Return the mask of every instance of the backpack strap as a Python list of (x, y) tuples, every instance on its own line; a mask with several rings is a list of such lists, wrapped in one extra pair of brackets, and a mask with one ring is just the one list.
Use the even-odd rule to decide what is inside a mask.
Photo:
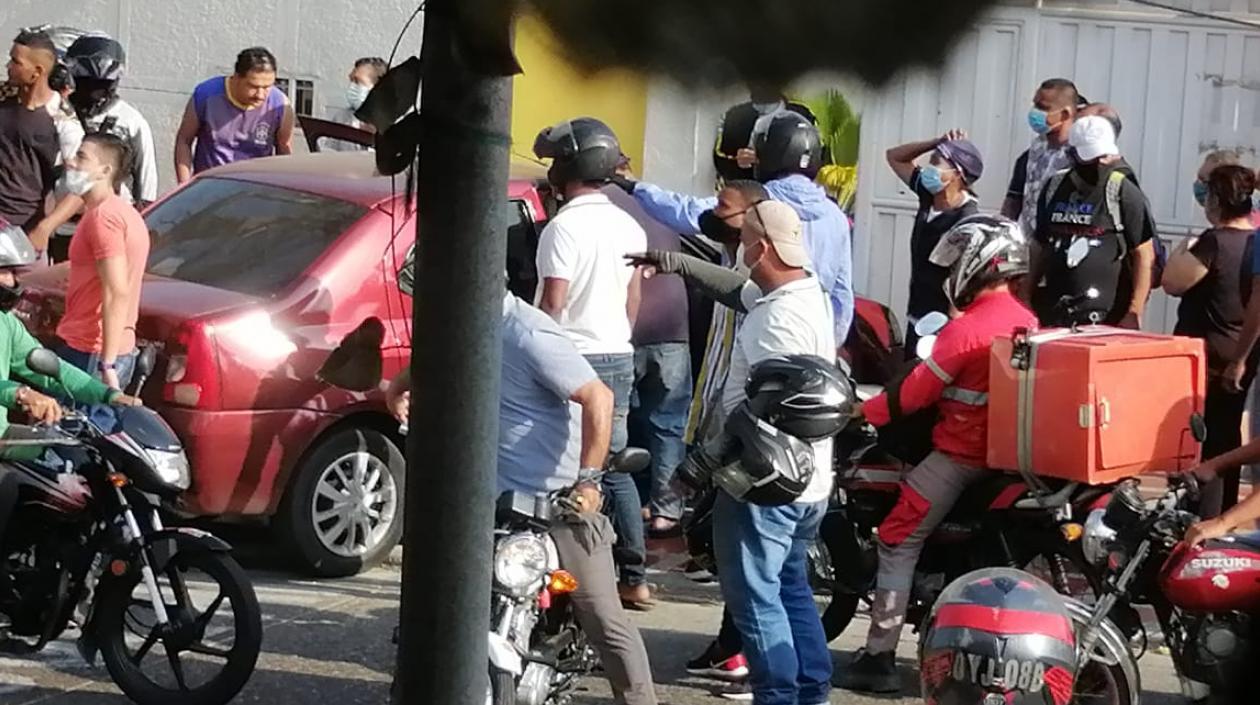
[(1118, 238), (1119, 250), (1118, 259), (1123, 260), (1127, 254), (1128, 244), (1125, 235), (1125, 227), (1122, 216), (1120, 197), (1122, 188), (1127, 176), (1122, 170), (1112, 170), (1108, 175), (1105, 191), (1105, 203)]
[(1047, 182), (1042, 192), (1039, 200), (1048, 203), (1050, 199), (1054, 198), (1064, 180), (1070, 173), (1070, 169), (1063, 169), (1054, 173)]

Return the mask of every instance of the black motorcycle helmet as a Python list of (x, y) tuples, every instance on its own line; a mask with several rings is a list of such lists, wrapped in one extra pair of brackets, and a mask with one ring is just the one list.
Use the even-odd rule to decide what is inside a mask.
[[(0, 218), (0, 270), (16, 270), (33, 265), (36, 260), (36, 253), (28, 238), (22, 229)], [(0, 311), (11, 311), (21, 299), (23, 289), (20, 283), (12, 287), (0, 285)]]
[(757, 180), (765, 182), (791, 174), (802, 174), (812, 179), (816, 176), (822, 165), (823, 145), (817, 127), (803, 116), (793, 112), (783, 111), (774, 116), (764, 130), (754, 136), (754, 148), (757, 160), (754, 169)]
[(103, 34), (85, 34), (74, 41), (67, 50), (66, 61), (74, 78), (75, 90), (69, 98), (77, 113), (84, 118), (90, 118), (105, 110), (117, 96), (117, 85), (123, 74), (126, 61), (125, 51), (119, 42)]
[(776, 428), (808, 443), (835, 436), (851, 419), (856, 392), (852, 383), (835, 365), (820, 357), (809, 355), (791, 355), (764, 360), (753, 367), (745, 387), (749, 409), (755, 417), (766, 421)]
[(562, 122), (541, 131), (534, 142), (534, 154), (541, 159), (553, 159), (552, 164), (548, 172), (548, 179), (551, 184), (558, 187), (571, 182), (605, 182), (613, 176), (622, 157), (618, 138), (606, 124), (595, 118), (581, 117)]
[(1073, 695), (1076, 666), (1076, 649), (1073, 625), (1062, 597), (1049, 585), (1028, 573), (1008, 568), (991, 568), (963, 575), (948, 586), (934, 605), (921, 643), (920, 664), (922, 695), (927, 702), (943, 705), (1066, 705)]
[(751, 410), (749, 403), (745, 402), (733, 411), (724, 428), (724, 434), (734, 442), (729, 447), (735, 462), (724, 462), (713, 471), (714, 482), (736, 499), (764, 506), (778, 506), (792, 503), (806, 490), (816, 471), (813, 448), (809, 443), (776, 428), (766, 421), (756, 417)]

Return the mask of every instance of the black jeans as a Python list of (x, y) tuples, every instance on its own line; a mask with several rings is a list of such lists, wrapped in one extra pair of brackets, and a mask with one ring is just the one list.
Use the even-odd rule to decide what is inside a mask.
[[(1207, 437), (1202, 446), (1202, 459), (1208, 460), (1238, 448), (1242, 444), (1241, 423), (1249, 388), (1255, 375), (1246, 375), (1242, 381), (1243, 392), (1233, 393), (1225, 390), (1218, 379), (1209, 379), (1205, 402), (1204, 420), (1207, 428)], [(1240, 467), (1235, 466), (1221, 470), (1216, 479), (1204, 484), (1198, 513), (1203, 518), (1213, 518), (1237, 504), (1239, 496)]]

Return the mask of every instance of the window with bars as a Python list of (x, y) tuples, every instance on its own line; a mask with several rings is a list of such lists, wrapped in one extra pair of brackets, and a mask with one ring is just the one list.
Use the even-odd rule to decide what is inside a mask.
[(301, 115), (314, 115), (315, 93), (314, 81), (306, 79), (290, 79), (286, 77), (277, 77), (276, 86), (288, 96), (296, 114)]

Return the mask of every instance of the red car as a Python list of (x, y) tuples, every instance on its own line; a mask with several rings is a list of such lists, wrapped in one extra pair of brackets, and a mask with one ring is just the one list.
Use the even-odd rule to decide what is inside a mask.
[[(153, 240), (137, 331), (140, 341), (160, 347), (159, 366), (141, 396), (173, 425), (185, 444), (195, 479), (180, 508), (192, 516), (269, 516), (290, 551), (319, 576), (347, 576), (381, 560), (401, 537), (404, 461), (397, 423), (386, 414), (381, 392), (353, 393), (317, 381), (316, 373), (345, 335), (371, 316), (384, 323), (384, 375), (391, 378), (409, 358), (411, 302), (396, 286), (396, 272), (414, 242), (415, 216), (399, 193), (406, 180), (375, 177), (370, 153), (316, 154), (253, 160), (208, 171), (144, 212)], [(545, 212), (544, 170), (532, 165), (515, 166), (503, 206), (508, 209), (509, 265), (516, 285), (531, 289), (532, 251)], [(35, 334), (48, 340), (63, 312), (67, 267), (61, 265), (26, 277), (28, 295), (18, 311)]]

